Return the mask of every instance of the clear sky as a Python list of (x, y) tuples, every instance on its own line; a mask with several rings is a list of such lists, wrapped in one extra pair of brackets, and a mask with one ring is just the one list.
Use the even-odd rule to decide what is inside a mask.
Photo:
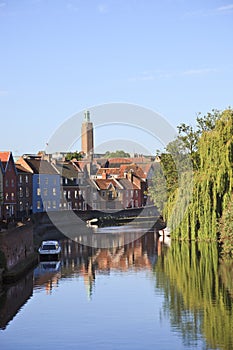
[[(106, 1), (84, 0), (0, 0), (0, 113), (1, 119), (0, 150), (11, 150), (16, 154), (35, 152), (45, 149), (47, 141), (58, 127), (70, 116), (91, 106), (112, 102), (124, 102), (136, 104), (159, 112), (175, 127), (182, 122), (194, 124), (197, 112), (205, 113), (214, 108), (223, 109), (233, 104), (233, 0), (110, 0)], [(105, 142), (103, 134), (102, 139), (97, 142)]]

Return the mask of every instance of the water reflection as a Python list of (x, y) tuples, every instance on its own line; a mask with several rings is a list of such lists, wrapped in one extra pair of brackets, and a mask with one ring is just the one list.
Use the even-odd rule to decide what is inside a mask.
[[(85, 343), (87, 338), (83, 334), (91, 329), (93, 349), (96, 339), (104, 346), (114, 340), (108, 334), (127, 332), (118, 349), (141, 348), (149, 349), (157, 347), (167, 349), (220, 349), (225, 350), (233, 348), (233, 262), (219, 262), (217, 244), (207, 243), (179, 243), (166, 238), (157, 236), (155, 232), (148, 232), (130, 243), (110, 248), (97, 248), (81, 244), (69, 239), (61, 239), (62, 252), (60, 261), (41, 262), (34, 271), (34, 275), (30, 274), (13, 286), (5, 286), (0, 298), (0, 326), (3, 330), (32, 294), (32, 286), (34, 282), (34, 302), (30, 307), (37, 310), (37, 317), (45, 322), (40, 323), (46, 333), (47, 318), (51, 319), (49, 324), (55, 324), (55, 335), (60, 330), (60, 343), (65, 336), (67, 327), (63, 328), (60, 315), (73, 331), (71, 341), (76, 345), (77, 339)], [(44, 304), (43, 313), (41, 313), (41, 304), (37, 305), (39, 299)], [(73, 307), (77, 309), (79, 317), (74, 311), (74, 319), (71, 315)], [(106, 342), (103, 342), (101, 332), (105, 332)], [(20, 322), (26, 322), (27, 315), (26, 313)], [(57, 345), (66, 346), (65, 342), (60, 344), (57, 339)], [(118, 234), (118, 238), (123, 239), (123, 234)], [(131, 339), (127, 338), (131, 328)], [(183, 343), (172, 343), (175, 339)], [(75, 322), (78, 322), (78, 334)], [(35, 324), (31, 331), (37, 329)], [(12, 339), (9, 334), (8, 343)], [(69, 309), (64, 305), (71, 305)], [(111, 308), (111, 313), (106, 312)], [(162, 333), (163, 338), (159, 338)]]
[[(90, 299), (93, 292), (95, 282), (96, 274), (110, 274), (111, 271), (123, 271), (143, 269), (151, 270), (156, 262), (158, 254), (161, 254), (161, 248), (165, 243), (157, 240), (157, 236), (154, 232), (150, 232), (139, 238), (128, 244), (121, 246), (118, 245), (111, 248), (96, 248), (80, 244), (73, 240), (67, 239), (60, 241), (62, 249), (61, 258), (58, 266), (58, 262), (41, 262), (35, 270), (34, 277), (34, 284), (35, 288), (44, 288), (49, 295), (53, 289), (57, 287), (61, 278), (82, 277), (86, 288), (88, 298)], [(119, 236), (121, 241), (122, 243), (122, 236)]]
[(5, 329), (8, 324), (32, 295), (33, 291), (33, 273), (31, 270), (25, 277), (13, 284), (8, 285), (4, 285), (0, 293), (0, 329)]
[(35, 288), (45, 287), (46, 292), (47, 294), (51, 294), (53, 288), (58, 286), (58, 281), (60, 277), (61, 279), (61, 262), (59, 261), (42, 261), (44, 262), (40, 262), (36, 269), (34, 271), (34, 284)]
[(202, 243), (184, 243), (172, 242), (171, 248), (167, 252), (166, 256), (162, 255), (158, 260), (154, 270), (156, 278), (156, 288), (163, 290), (165, 296), (164, 309), (164, 315), (169, 315), (171, 325), (175, 331), (181, 332), (185, 346), (194, 346), (200, 337), (204, 336), (210, 349), (233, 349), (233, 312), (232, 283), (233, 275), (231, 270), (222, 264), (219, 267), (218, 258), (218, 250), (216, 244)]

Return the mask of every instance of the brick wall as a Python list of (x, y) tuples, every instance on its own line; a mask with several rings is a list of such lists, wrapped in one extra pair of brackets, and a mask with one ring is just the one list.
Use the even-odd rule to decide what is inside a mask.
[(15, 228), (9, 230), (4, 232), (0, 232), (0, 250), (4, 253), (6, 260), (6, 269), (9, 270), (15, 266), (19, 263), (24, 261), (28, 256), (34, 252), (33, 233), (33, 227), (30, 225), (26, 226), (23, 226)]

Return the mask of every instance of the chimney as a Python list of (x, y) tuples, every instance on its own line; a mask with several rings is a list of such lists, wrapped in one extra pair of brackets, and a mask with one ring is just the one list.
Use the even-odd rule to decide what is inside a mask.
[(106, 179), (105, 180), (107, 179), (107, 174), (105, 169), (102, 173), (102, 179)]

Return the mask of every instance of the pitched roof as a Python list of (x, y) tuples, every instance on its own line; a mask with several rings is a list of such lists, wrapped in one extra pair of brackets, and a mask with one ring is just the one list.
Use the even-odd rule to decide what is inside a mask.
[(68, 179), (73, 179), (78, 177), (78, 173), (81, 172), (70, 162), (66, 161), (64, 162), (58, 162), (55, 164), (54, 165), (57, 170), (61, 176), (62, 176)]
[(58, 175), (58, 173), (57, 171), (48, 161), (39, 159), (25, 159), (26, 162), (30, 167), (33, 170), (34, 174), (43, 174), (54, 175)]
[(126, 189), (139, 189), (139, 187), (138, 186), (127, 179), (123, 178), (119, 179), (118, 180), (118, 181), (123, 188)]
[(132, 163), (133, 164), (125, 165), (121, 165), (120, 170), (120, 176), (123, 177), (125, 172), (127, 172), (127, 173), (131, 171), (136, 175), (141, 178), (146, 178), (146, 174), (144, 172), (141, 168), (141, 167), (136, 164)]
[(118, 182), (114, 179), (96, 179), (94, 180), (93, 180), (97, 185), (100, 189), (101, 190), (106, 190), (108, 189), (110, 185), (114, 186), (114, 188), (118, 189), (122, 189), (122, 188)]
[(2, 163), (7, 162), (8, 162), (8, 161), (10, 157), (11, 152), (9, 151), (5, 151), (7, 152), (0, 152), (0, 161), (1, 159)]
[(19, 174), (20, 173), (30, 173), (28, 174), (32, 173), (21, 164), (19, 163), (15, 163), (16, 168)]
[(103, 175), (101, 174), (106, 173), (108, 175), (119, 175), (120, 173), (120, 168), (100, 168), (99, 170), (98, 168), (97, 175)]

